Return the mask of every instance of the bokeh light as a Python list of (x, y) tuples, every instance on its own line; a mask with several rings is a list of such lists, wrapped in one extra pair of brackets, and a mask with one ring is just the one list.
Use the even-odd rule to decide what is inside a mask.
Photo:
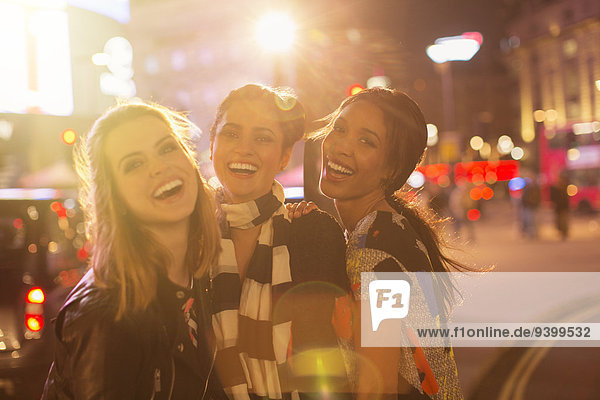
[(450, 179), (448, 175), (443, 175), (438, 178), (438, 185), (444, 188), (448, 187), (450, 184)]
[(514, 147), (511, 151), (511, 157), (515, 160), (520, 160), (523, 158), (524, 154), (524, 150), (520, 147)]
[(27, 314), (26, 317), (26, 325), (29, 330), (35, 332), (40, 332), (43, 327), (43, 317), (40, 315), (33, 315)]
[(545, 111), (543, 110), (536, 110), (535, 112), (534, 110), (533, 116), (534, 120), (539, 123), (544, 121), (545, 119)]
[(523, 189), (526, 185), (527, 184), (524, 178), (520, 177), (516, 177), (512, 179), (510, 179), (508, 185), (510, 190), (513, 191), (518, 191)]
[(567, 151), (567, 156), (568, 160), (573, 161), (575, 161), (579, 159), (580, 157), (580, 152), (579, 150), (575, 148), (572, 148)]
[(419, 188), (423, 186), (425, 182), (425, 177), (422, 172), (417, 171), (413, 171), (412, 173), (407, 180), (407, 183), (412, 187), (416, 189)]
[(427, 124), (427, 136), (428, 134), (427, 141), (427, 146), (433, 146), (438, 143), (439, 138), (438, 135), (438, 129), (436, 125), (432, 124)]
[(498, 152), (503, 155), (510, 153), (515, 146), (511, 138), (507, 135), (503, 135), (499, 137), (497, 147)]
[(471, 199), (475, 201), (477, 201), (481, 199), (482, 197), (482, 191), (479, 187), (475, 187), (471, 189), (469, 194)]
[(484, 144), (484, 140), (479, 136), (473, 136), (470, 140), (470, 146), (473, 150), (478, 151), (482, 148)]
[(497, 174), (496, 172), (492, 171), (485, 173), (485, 180), (488, 184), (492, 184), (496, 183), (498, 179)]
[(491, 154), (491, 145), (488, 143), (484, 143), (480, 150), (479, 151), (481, 157), (485, 159), (489, 158)]
[(354, 83), (347, 88), (347, 94), (348, 96), (352, 96), (364, 90), (365, 89), (361, 84), (355, 83)]
[(13, 221), (13, 225), (15, 229), (19, 230), (23, 228), (23, 220), (20, 218), (15, 218)]
[(76, 132), (72, 129), (67, 129), (62, 132), (61, 137), (62, 141), (66, 144), (68, 145), (72, 145), (75, 143), (77, 136)]
[(27, 302), (35, 304), (40, 304), (44, 303), (45, 299), (45, 295), (42, 289), (40, 288), (33, 288), (28, 292), (27, 297)]
[(469, 209), (467, 213), (467, 218), (471, 221), (475, 221), (480, 219), (481, 215), (480, 211), (477, 209)]
[(485, 200), (489, 200), (494, 196), (494, 192), (492, 188), (488, 187), (484, 187), (481, 192), (481, 197)]
[(573, 184), (569, 184), (567, 187), (567, 194), (572, 197), (576, 195), (578, 192), (578, 188), (577, 186)]
[(545, 114), (546, 118), (547, 121), (552, 122), (556, 121), (558, 117), (558, 115), (557, 111), (553, 109), (548, 109)]

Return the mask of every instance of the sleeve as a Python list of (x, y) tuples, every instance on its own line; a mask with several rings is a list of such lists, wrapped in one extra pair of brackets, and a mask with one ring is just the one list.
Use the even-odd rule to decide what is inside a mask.
[(73, 399), (117, 399), (134, 398), (138, 384), (138, 373), (141, 369), (142, 363), (142, 354), (139, 337), (134, 328), (135, 324), (131, 321), (124, 319), (114, 322), (114, 314), (98, 309), (94, 309), (84, 315), (77, 317), (63, 325), (61, 342), (67, 353), (64, 368), (69, 381), (68, 385)]
[(348, 281), (346, 273), (345, 254), (346, 245), (342, 229), (332, 216), (324, 212), (317, 210), (292, 222), (291, 247), (295, 250), (291, 261), (298, 263), (293, 272), (295, 281), (305, 282), (318, 281), (337, 286), (341, 291), (348, 291)]
[(334, 219), (328, 214), (318, 211), (294, 220), (290, 244), (290, 260), (292, 267), (292, 278), (295, 283), (293, 291), (292, 337), (295, 373), (303, 378), (308, 386), (326, 380), (332, 392), (342, 392), (347, 389), (346, 372), (343, 359), (338, 347), (338, 339), (333, 322), (334, 312), (337, 302), (347, 296), (349, 288), (345, 265), (345, 240), (340, 227)]

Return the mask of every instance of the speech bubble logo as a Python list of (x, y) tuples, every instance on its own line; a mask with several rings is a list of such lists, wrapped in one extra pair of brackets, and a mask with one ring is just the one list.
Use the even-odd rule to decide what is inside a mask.
[(404, 280), (374, 280), (369, 283), (369, 296), (371, 313), (372, 329), (373, 333), (377, 331), (381, 322), (387, 319), (400, 319), (404, 318), (408, 315), (410, 299), (410, 284)]

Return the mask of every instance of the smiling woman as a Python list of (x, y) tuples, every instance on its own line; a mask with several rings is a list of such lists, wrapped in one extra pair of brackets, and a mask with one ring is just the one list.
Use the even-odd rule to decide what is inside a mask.
[(216, 262), (219, 251), (219, 237), (212, 194), (197, 170), (188, 138), (197, 128), (182, 115), (156, 104), (123, 104), (110, 109), (96, 121), (85, 142), (80, 143), (76, 166), (81, 178), (80, 200), (86, 215), (90, 240), (93, 246), (90, 270), (68, 297), (56, 320), (56, 354), (45, 386), (44, 399), (62, 398), (87, 399), (92, 398), (137, 399), (190, 398), (221, 399), (226, 397), (212, 370), (216, 349), (211, 346), (210, 323), (207, 269)]
[(155, 235), (162, 233), (161, 225), (178, 223), (187, 224), (194, 207), (198, 192), (198, 182), (197, 171), (171, 133), (168, 124), (154, 116), (144, 116), (125, 123), (112, 130), (107, 136), (104, 148), (116, 188), (129, 212), (148, 229), (155, 230)]
[(222, 235), (221, 244), (223, 249), (217, 265), (211, 269), (215, 307), (213, 319), (218, 348), (216, 366), (224, 386), (240, 398), (258, 398), (275, 399), (288, 398), (295, 393), (310, 393), (313, 399), (350, 397), (345, 368), (332, 321), (335, 306), (345, 298), (348, 287), (345, 271), (344, 251), (345, 245), (340, 227), (330, 215), (319, 212), (291, 222), (285, 209), (283, 187), (273, 178), (288, 164), (293, 144), (303, 136), (305, 119), (303, 106), (290, 93), (257, 85), (247, 85), (231, 92), (221, 104), (211, 131), (211, 157), (217, 177), (222, 185), (217, 194)]
[[(444, 240), (434, 225), (435, 219), (428, 213), (402, 198), (400, 191), (423, 157), (427, 142), (427, 130), (424, 116), (416, 103), (402, 91), (379, 88), (371, 88), (349, 97), (326, 119), (326, 127), (308, 136), (323, 139), (322, 148), (323, 155), (320, 188), (325, 195), (333, 199), (342, 222), (347, 231), (347, 271), (355, 301), (353, 311), (354, 340), (356, 353), (353, 381), (357, 400), (370, 399), (462, 398), (452, 348), (422, 347), (410, 327), (402, 327), (398, 335), (404, 341), (402, 348), (361, 347), (361, 300), (366, 294), (361, 293), (361, 272), (443, 272), (466, 269), (463, 265), (444, 254)], [(428, 320), (445, 321), (453, 298), (453, 285), (447, 278), (434, 278), (435, 292), (441, 294), (434, 306), (417, 309), (411, 305), (411, 313)], [(411, 291), (421, 291), (418, 282), (411, 282)]]

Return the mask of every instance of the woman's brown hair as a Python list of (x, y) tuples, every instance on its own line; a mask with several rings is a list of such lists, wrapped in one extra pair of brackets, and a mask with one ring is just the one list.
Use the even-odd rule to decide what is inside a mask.
[(284, 136), (283, 143), (283, 149), (291, 147), (303, 137), (305, 126), (305, 112), (304, 108), (290, 89), (278, 88), (274, 88), (257, 84), (248, 84), (239, 88), (232, 90), (222, 102), (219, 107), (213, 124), (210, 129), (210, 140), (213, 141), (217, 133), (217, 128), (230, 106), (234, 103), (240, 101), (261, 101), (269, 105), (277, 117)]
[[(173, 136), (192, 164), (196, 166), (193, 150), (192, 135), (201, 131), (184, 116), (158, 104), (141, 103), (119, 104), (110, 109), (97, 119), (86, 138), (76, 146), (76, 169), (80, 178), (80, 203), (85, 213), (87, 233), (93, 247), (90, 263), (99, 286), (118, 290), (117, 320), (128, 310), (144, 310), (156, 296), (156, 286), (160, 274), (166, 274), (166, 266), (170, 261), (169, 250), (156, 241), (152, 234), (141, 226), (127, 210), (117, 190), (104, 149), (106, 138), (110, 132), (125, 123), (146, 116), (152, 116), (168, 125)], [(195, 276), (204, 276), (210, 266), (216, 263), (220, 249), (220, 236), (215, 216), (213, 196), (197, 168), (199, 188), (194, 211), (191, 215), (187, 251), (184, 262)]]

